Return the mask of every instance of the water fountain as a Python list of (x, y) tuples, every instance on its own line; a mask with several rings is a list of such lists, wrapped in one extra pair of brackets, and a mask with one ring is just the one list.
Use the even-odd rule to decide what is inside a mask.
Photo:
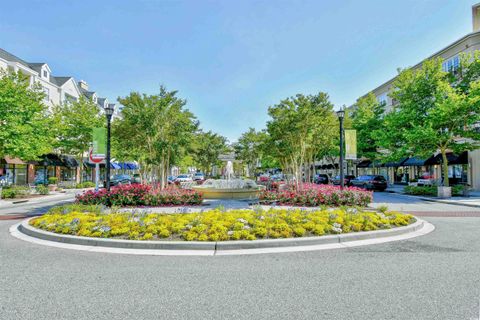
[(258, 193), (265, 187), (256, 185), (255, 181), (248, 179), (240, 179), (234, 177), (233, 165), (231, 161), (228, 161), (226, 166), (224, 175), (225, 179), (208, 179), (201, 185), (192, 187), (193, 189), (203, 193), (204, 199), (253, 199), (258, 198)]

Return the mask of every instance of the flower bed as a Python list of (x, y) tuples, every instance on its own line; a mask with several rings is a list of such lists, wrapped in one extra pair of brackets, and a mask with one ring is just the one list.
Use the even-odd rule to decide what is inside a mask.
[[(437, 196), (437, 186), (405, 186), (403, 191), (407, 194), (413, 195), (432, 196)], [(452, 186), (452, 195), (455, 196), (462, 196), (464, 191), (464, 186), (460, 185), (456, 185)]]
[(64, 208), (62, 212), (55, 210), (45, 215), (33, 219), (29, 222), (34, 227), (56, 233), (90, 237), (112, 238), (142, 240), (154, 240), (158, 239), (194, 241), (215, 241), (269, 239), (314, 236), (376, 230), (408, 225), (414, 222), (415, 218), (411, 215), (394, 212), (371, 212), (352, 209), (318, 210), (285, 209), (255, 210), (248, 209), (225, 211), (217, 209), (199, 213), (177, 214), (141, 213), (115, 213), (105, 214), (90, 207), (84, 213), (78, 205), (72, 212)]
[(321, 185), (306, 183), (297, 188), (290, 186), (285, 190), (281, 191), (264, 191), (260, 194), (259, 199), (261, 203), (266, 204), (274, 203), (280, 205), (307, 206), (319, 206), (323, 205), (335, 207), (338, 206), (360, 206), (365, 207), (371, 202), (373, 193), (370, 191), (354, 187), (345, 187), (342, 191), (339, 186), (325, 185)]
[(93, 190), (88, 191), (76, 196), (77, 203), (88, 205), (101, 205), (124, 206), (162, 206), (185, 205), (198, 205), (202, 203), (203, 197), (201, 193), (191, 190), (186, 190), (173, 187), (162, 190), (156, 189), (152, 189), (151, 186), (142, 184), (133, 184), (131, 185), (125, 185), (114, 187), (109, 191), (102, 189), (97, 192)]

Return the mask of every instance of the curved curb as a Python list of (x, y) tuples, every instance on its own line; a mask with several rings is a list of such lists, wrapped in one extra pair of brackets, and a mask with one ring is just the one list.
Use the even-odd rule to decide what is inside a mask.
[(12, 236), (25, 241), (59, 248), (99, 252), (145, 255), (231, 255), (306, 251), (334, 249), (353, 247), (408, 239), (427, 234), (434, 230), (434, 226), (426, 221), (417, 218), (416, 222), (408, 226), (384, 230), (354, 233), (314, 237), (282, 239), (273, 239), (246, 241), (211, 242), (159, 241), (145, 241), (112, 239), (94, 238), (55, 234), (35, 228), (29, 225), (30, 218), (10, 227), (10, 232)]

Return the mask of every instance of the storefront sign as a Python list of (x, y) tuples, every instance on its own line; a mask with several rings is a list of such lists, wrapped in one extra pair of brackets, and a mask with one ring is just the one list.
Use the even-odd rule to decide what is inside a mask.
[(346, 149), (345, 159), (350, 160), (356, 160), (357, 158), (357, 147), (356, 130), (347, 129), (346, 131), (345, 129), (345, 151)]

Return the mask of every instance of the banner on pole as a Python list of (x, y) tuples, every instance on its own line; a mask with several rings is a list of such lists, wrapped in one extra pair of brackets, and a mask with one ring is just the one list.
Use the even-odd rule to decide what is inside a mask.
[(93, 139), (93, 147), (92, 154), (95, 156), (105, 155), (106, 153), (106, 129), (104, 128), (94, 128), (92, 133)]
[(345, 148), (346, 152), (345, 155), (345, 159), (350, 160), (356, 160), (357, 158), (357, 147), (356, 130), (347, 129), (346, 131), (345, 129)]

